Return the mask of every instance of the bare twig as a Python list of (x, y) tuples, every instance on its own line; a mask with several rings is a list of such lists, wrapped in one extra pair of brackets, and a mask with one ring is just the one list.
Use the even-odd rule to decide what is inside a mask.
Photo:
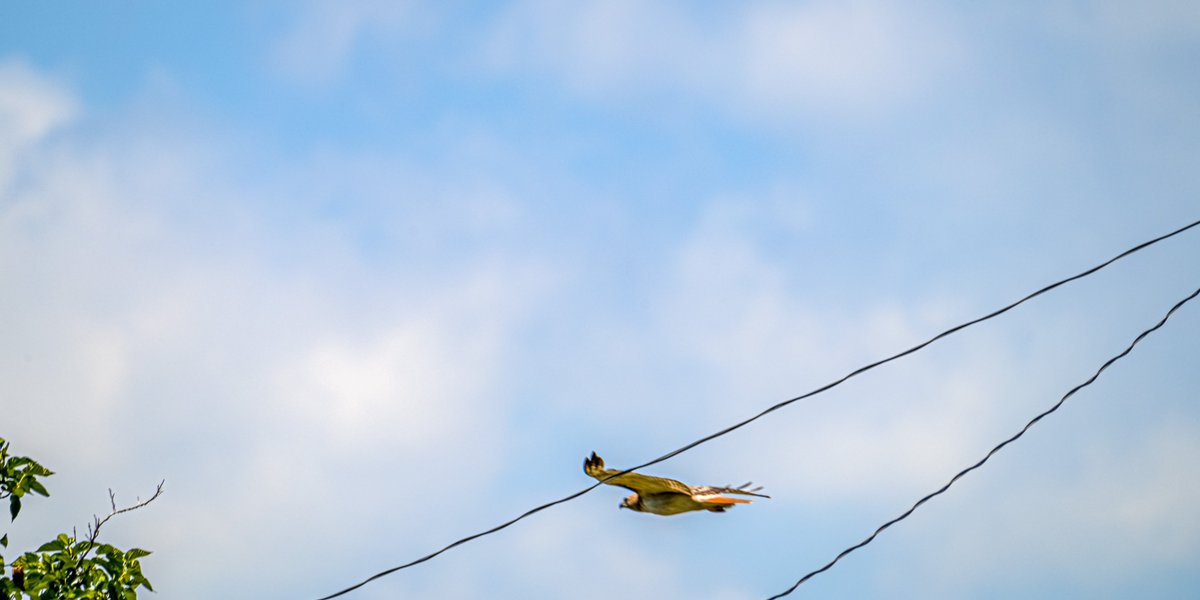
[(115, 516), (145, 507), (162, 495), (164, 491), (165, 479), (157, 485), (155, 492), (151, 497), (142, 502), (138, 496), (136, 504), (118, 510), (115, 499), (115, 493), (109, 488), (111, 512), (102, 519), (94, 515), (93, 522), (88, 525), (88, 535), (87, 546), (77, 559), (75, 564), (67, 573), (66, 581), (71, 581), (75, 572), (81, 567), (87, 556), (95, 547), (101, 529), (109, 520)]

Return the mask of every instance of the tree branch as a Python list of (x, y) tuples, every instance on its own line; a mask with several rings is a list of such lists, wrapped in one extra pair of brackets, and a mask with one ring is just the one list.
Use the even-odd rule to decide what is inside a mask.
[(111, 512), (102, 519), (94, 515), (92, 523), (88, 525), (88, 535), (87, 546), (78, 557), (74, 566), (67, 572), (66, 581), (71, 581), (85, 560), (87, 555), (94, 549), (101, 529), (109, 520), (115, 516), (145, 507), (161, 496), (164, 491), (165, 479), (157, 485), (154, 495), (144, 501), (138, 500), (135, 504), (118, 510), (115, 499), (115, 495), (110, 487), (109, 491)]

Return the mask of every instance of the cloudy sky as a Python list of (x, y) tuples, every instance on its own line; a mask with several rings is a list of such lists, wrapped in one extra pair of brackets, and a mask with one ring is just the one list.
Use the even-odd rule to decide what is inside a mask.
[[(110, 523), (110, 542), (154, 550), (143, 566), (162, 598), (316, 598), (589, 485), (580, 462), (593, 449), (618, 468), (646, 461), (1200, 217), (1200, 6), (1190, 1), (1004, 3), (552, 1), (508, 3), (369, 2), (5, 3), (0, 24), (0, 435), (55, 470), (49, 500), (31, 501), (10, 531), (11, 547), (28, 549), (108, 508), (107, 488), (127, 503), (166, 479), (166, 495), (149, 508)], [(948, 479), (1086, 377), (1200, 283), (1200, 231), (1193, 230), (990, 321), (649, 470), (697, 483), (760, 482), (774, 498), (726, 513), (659, 518), (616, 509), (623, 490), (604, 488), (361, 589), (349, 598), (762, 598), (782, 590)], [(1200, 306), (1186, 305), (1167, 326), (987, 466), (792, 595), (803, 598), (1193, 597), (1200, 592)]]

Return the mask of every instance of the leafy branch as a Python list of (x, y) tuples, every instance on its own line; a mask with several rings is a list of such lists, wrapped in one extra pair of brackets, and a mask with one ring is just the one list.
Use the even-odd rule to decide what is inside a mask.
[(22, 507), (21, 498), (31, 491), (48, 498), (49, 493), (41, 482), (36, 478), (52, 476), (54, 473), (34, 460), (27, 457), (9, 456), (9, 443), (0, 437), (0, 500), (7, 498), (9, 500), (10, 520), (15, 520)]
[[(84, 570), (88, 563), (87, 556), (96, 546), (96, 541), (104, 524), (117, 515), (133, 511), (145, 507), (161, 496), (164, 490), (165, 480), (162, 480), (157, 486), (153, 495), (143, 502), (138, 498), (135, 504), (125, 508), (118, 509), (116, 504), (115, 495), (111, 488), (108, 491), (110, 500), (111, 512), (102, 519), (94, 515), (92, 523), (88, 525), (88, 531), (87, 540), (83, 543), (83, 550), (79, 554), (74, 566), (67, 570), (66, 577), (67, 582), (73, 581), (74, 573)], [(129, 553), (140, 553), (134, 559), (149, 555), (149, 551), (134, 549)], [(142, 584), (148, 589), (153, 590), (149, 583), (142, 578)]]
[[(165, 481), (160, 482), (151, 496), (143, 502), (139, 497), (133, 505), (118, 509), (114, 492), (109, 490), (111, 511), (102, 518), (94, 515), (84, 538), (62, 533), (32, 552), (26, 552), (14, 560), (10, 566), (11, 576), (6, 576), (6, 560), (0, 554), (0, 600), (18, 600), (27, 597), (39, 600), (80, 599), (105, 599), (136, 600), (138, 588), (153, 589), (141, 570), (140, 559), (150, 555), (149, 551), (138, 548), (124, 551), (98, 540), (101, 530), (113, 517), (146, 507), (160, 497), (164, 490)], [(15, 520), (21, 509), (21, 498), (31, 492), (48, 497), (49, 493), (38, 479), (54, 475), (51, 471), (30, 458), (10, 456), (8, 442), (0, 437), (0, 500), (9, 499), (10, 519)], [(7, 534), (0, 536), (0, 552), (8, 546), (9, 540)]]

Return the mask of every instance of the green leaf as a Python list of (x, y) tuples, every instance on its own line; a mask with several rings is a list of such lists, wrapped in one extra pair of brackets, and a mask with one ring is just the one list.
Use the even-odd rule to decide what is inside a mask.
[(126, 553), (127, 558), (134, 560), (147, 556), (151, 555), (152, 552), (142, 549), (137, 548), (133, 548)]
[(15, 520), (21, 509), (21, 504), (19, 496), (14, 495), (10, 497), (10, 511), (11, 519)]
[(28, 471), (33, 475), (44, 477), (53, 475), (54, 473), (40, 463), (30, 459)]
[(30, 488), (35, 492), (44, 497), (48, 497), (49, 494), (45, 487), (39, 482), (33, 479), (30, 483)]
[(8, 543), (8, 538), (6, 533), (4, 536), (0, 537), (0, 546), (5, 547), (7, 547)]
[(61, 540), (57, 539), (41, 545), (35, 552), (60, 552), (64, 549), (64, 545)]

